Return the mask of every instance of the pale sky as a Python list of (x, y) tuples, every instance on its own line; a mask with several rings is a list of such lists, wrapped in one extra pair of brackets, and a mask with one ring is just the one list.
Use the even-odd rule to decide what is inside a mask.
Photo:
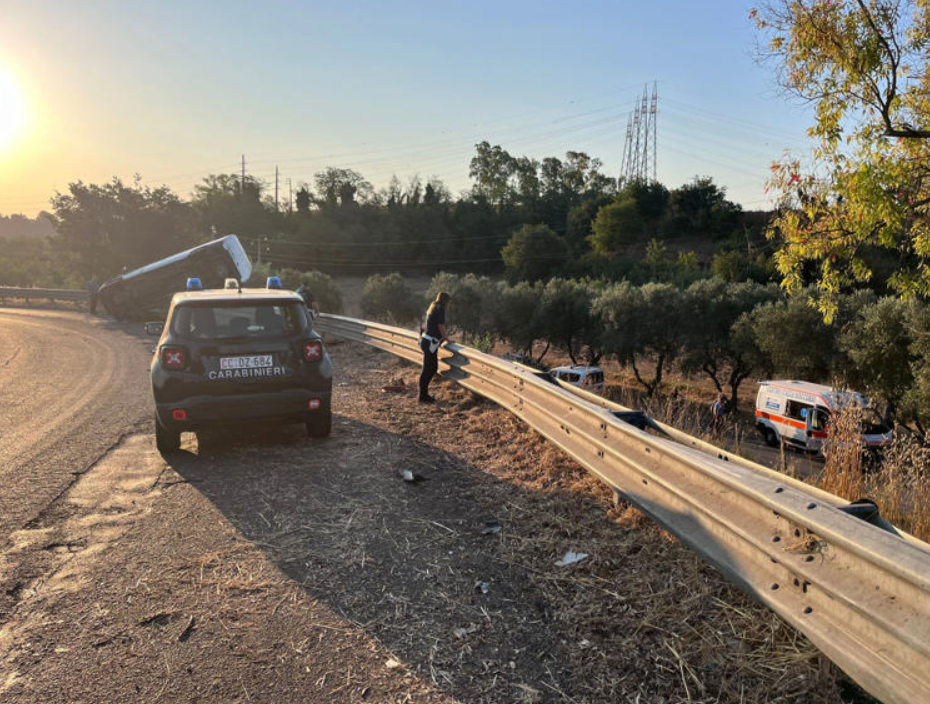
[[(512, 0), (453, 2), (263, 2), (175, 0), (142, 3), (99, 0), (0, 0), (0, 214), (35, 214), (72, 181), (105, 182), (115, 175), (130, 181), (137, 172), (146, 184), (167, 184), (184, 197), (208, 173), (237, 172), (244, 153), (248, 172), (273, 184), (275, 165), (295, 187), (326, 166), (353, 167), (381, 189), (394, 172), (404, 181), (413, 174), (441, 177), (455, 194), (469, 187), (468, 166), (476, 142), (487, 139), (517, 156), (562, 156), (570, 149), (601, 158), (609, 175), (619, 175), (628, 117), (646, 85), (658, 85), (658, 179), (672, 189), (699, 175), (709, 175), (746, 209), (766, 208), (765, 182), (770, 164), (788, 149), (804, 154), (811, 111), (787, 100), (775, 84), (771, 69), (753, 61), (756, 34), (748, 17), (750, 1), (559, 2)], [(16, 110), (2, 75), (10, 77), (21, 95), (23, 122), (12, 138), (6, 135)]]

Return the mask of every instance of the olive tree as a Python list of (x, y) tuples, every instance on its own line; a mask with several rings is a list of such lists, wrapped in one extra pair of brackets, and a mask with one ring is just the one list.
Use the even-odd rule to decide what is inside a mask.
[[(543, 284), (538, 283), (521, 282), (513, 286), (502, 283), (497, 286), (497, 305), (489, 312), (492, 329), (500, 338), (506, 340), (514, 350), (527, 355), (531, 355), (536, 341), (543, 338), (541, 306)], [(540, 362), (548, 351), (548, 345), (536, 360)]]
[(427, 294), (429, 299), (434, 300), (437, 294), (443, 290), (451, 295), (450, 307), (452, 312), (449, 319), (468, 338), (475, 339), (494, 333), (491, 315), (497, 304), (498, 289), (488, 277), (479, 277), (471, 273), (461, 276), (446, 272), (441, 272), (432, 278)]
[(577, 364), (584, 354), (585, 362), (595, 365), (601, 358), (602, 331), (600, 323), (592, 311), (592, 303), (600, 288), (597, 284), (568, 279), (555, 279), (550, 281), (542, 288), (538, 316), (540, 334), (549, 344), (567, 353), (573, 364)]
[(785, 301), (774, 302), (761, 305), (746, 314), (742, 325), (750, 328), (760, 355), (759, 363), (767, 373), (810, 381), (830, 381), (837, 358), (837, 349), (834, 331), (823, 319), (820, 313), (803, 297), (793, 297)]
[(416, 301), (404, 278), (397, 272), (387, 275), (374, 275), (368, 278), (364, 286), (361, 298), (361, 307), (364, 316), (379, 320), (399, 324), (407, 324), (417, 319), (420, 311)]
[(696, 281), (684, 292), (684, 332), (686, 340), (682, 357), (682, 368), (687, 372), (700, 372), (708, 376), (721, 393), (727, 385), (733, 408), (738, 404), (738, 391), (741, 383), (755, 371), (760, 360), (754, 344), (748, 344), (745, 335), (734, 335), (733, 328), (739, 317), (764, 303), (773, 301), (779, 296), (777, 288), (751, 282), (731, 283), (715, 278)]
[[(614, 354), (622, 365), (630, 364), (637, 380), (651, 397), (659, 389), (665, 373), (681, 351), (684, 340), (684, 294), (671, 284), (650, 283), (637, 288), (625, 281), (605, 289), (594, 303), (594, 312), (604, 326), (602, 344), (605, 353)], [(651, 378), (646, 374), (644, 365), (648, 361), (654, 361), (655, 369)]]

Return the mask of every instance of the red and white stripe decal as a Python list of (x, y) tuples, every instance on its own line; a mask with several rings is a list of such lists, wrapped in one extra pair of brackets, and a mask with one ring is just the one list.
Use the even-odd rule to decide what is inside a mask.
[[(759, 417), (764, 418), (776, 423), (780, 423), (801, 429), (806, 429), (806, 425), (804, 422), (765, 412), (757, 409), (755, 414), (757, 418)], [(823, 431), (812, 431), (810, 437), (821, 439), (827, 439), (828, 433)]]
[(771, 421), (788, 425), (792, 427), (803, 429), (806, 429), (806, 424), (803, 422), (777, 415), (768, 413), (758, 409), (756, 411), (756, 417), (764, 418)]

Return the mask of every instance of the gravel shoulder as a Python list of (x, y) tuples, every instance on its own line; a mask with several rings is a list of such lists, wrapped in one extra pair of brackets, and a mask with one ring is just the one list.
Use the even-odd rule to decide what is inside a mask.
[[(749, 600), (654, 524), (622, 504), (571, 460), (505, 412), (446, 382), (438, 386), (436, 408), (416, 404), (415, 367), (356, 344), (331, 345), (337, 376), (334, 431), (330, 440), (308, 441), (299, 428), (260, 428), (186, 438), (183, 451), (165, 461), (155, 454), (150, 435), (132, 434), (61, 496), (45, 524), (19, 536), (15, 544), (53, 555), (41, 576), (22, 588), (0, 635), (0, 700), (7, 702), (651, 702), (838, 702), (843, 684), (835, 667), (769, 611)], [(570, 549), (589, 557), (565, 568), (554, 565)], [(380, 387), (402, 379), (410, 391), (385, 394)], [(500, 522), (501, 532), (483, 532), (490, 520)], [(420, 476), (419, 482), (404, 482), (403, 469)]]

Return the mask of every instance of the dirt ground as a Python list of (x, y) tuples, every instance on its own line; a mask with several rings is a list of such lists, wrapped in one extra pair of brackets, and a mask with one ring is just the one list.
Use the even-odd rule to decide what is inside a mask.
[[(832, 664), (769, 611), (751, 601), (637, 511), (613, 503), (613, 495), (562, 453), (503, 411), (444, 381), (435, 408), (416, 404), (416, 368), (363, 346), (330, 342), (336, 371), (334, 433), (328, 440), (308, 441), (300, 428), (265, 428), (186, 437), (182, 452), (162, 461), (149, 434), (132, 435), (81, 479), (33, 525), (15, 535), (13, 552), (41, 555), (44, 574), (16, 588), (15, 606), (0, 630), (0, 702), (554, 702), (705, 703), (862, 701)], [(554, 564), (570, 550), (588, 557), (564, 568)], [(400, 378), (410, 390), (402, 394), (380, 391)]]

